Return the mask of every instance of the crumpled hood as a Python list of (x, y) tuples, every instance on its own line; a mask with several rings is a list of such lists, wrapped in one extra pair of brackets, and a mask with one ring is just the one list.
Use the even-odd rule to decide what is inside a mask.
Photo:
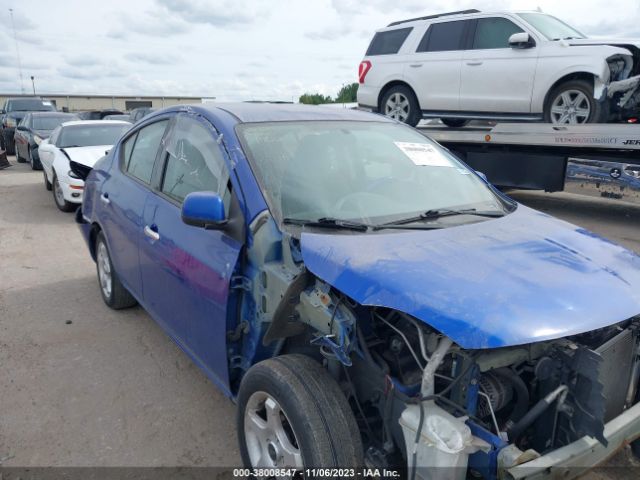
[(410, 314), (448, 336), (461, 347), (470, 349), (504, 347), (564, 337), (608, 326), (640, 314), (640, 256), (588, 231), (520, 205), (516, 211), (504, 217), (438, 230), (392, 231), (376, 234), (333, 234), (303, 233), (301, 237), (302, 254), (306, 267), (314, 274), (363, 305), (388, 307)]
[(102, 157), (105, 156), (105, 152), (111, 149), (113, 145), (104, 145), (102, 146), (79, 147), (61, 148), (66, 153), (70, 160), (92, 168), (97, 161)]

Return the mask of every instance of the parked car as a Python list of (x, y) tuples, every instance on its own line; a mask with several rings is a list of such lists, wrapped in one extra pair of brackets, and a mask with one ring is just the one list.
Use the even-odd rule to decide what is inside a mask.
[(29, 162), (33, 170), (39, 170), (42, 168), (40, 162), (38, 148), (41, 142), (49, 137), (52, 131), (59, 125), (64, 122), (78, 120), (78, 117), (72, 114), (53, 112), (28, 112), (20, 122), (16, 128), (14, 136), (15, 152), (16, 158), (19, 163)]
[(0, 112), (0, 149), (5, 150), (9, 154), (14, 154), (15, 150), (14, 137), (15, 129), (27, 112), (32, 111), (55, 111), (56, 109), (52, 102), (38, 97), (17, 97), (13, 98), (7, 98)]
[(359, 86), (357, 95), (359, 104), (414, 126), (423, 118), (440, 118), (448, 126), (462, 126), (470, 119), (515, 120), (535, 120), (563, 124), (604, 122), (637, 116), (640, 109), (640, 42), (631, 40), (591, 39), (555, 17), (538, 12), (511, 12), (483, 13), (474, 9), (395, 22), (376, 32), (359, 67)]
[(116, 120), (125, 121), (131, 123), (131, 119), (129, 114), (123, 114), (110, 114), (103, 117), (103, 120)]
[(116, 109), (103, 109), (105, 110), (100, 110), (84, 111), (76, 112), (76, 115), (82, 120), (101, 120), (105, 117), (111, 115), (121, 115), (124, 113)]
[[(237, 401), (239, 447), (246, 466), (308, 468), (306, 478), (326, 478), (317, 467), (398, 466), (399, 461), (418, 466), (420, 478), (452, 478), (447, 466), (470, 470), (487, 478), (520, 478), (521, 470), (546, 472), (579, 458), (582, 466), (594, 465), (640, 434), (640, 406), (637, 395), (640, 328), (640, 256), (588, 231), (521, 205), (501, 193), (450, 153), (411, 128), (378, 115), (345, 109), (242, 103), (169, 108), (152, 114), (131, 128), (86, 176), (85, 197), (75, 216), (97, 267), (99, 289), (106, 305), (117, 310), (140, 303), (224, 393)], [(435, 456), (441, 468), (425, 474)]]
[(131, 110), (130, 114), (130, 118), (132, 123), (136, 123), (137, 122), (146, 116), (156, 111), (156, 109), (155, 108), (147, 107), (141, 107)]
[(83, 167), (92, 167), (97, 160), (104, 156), (122, 134), (132, 126), (128, 122), (116, 121), (73, 121), (63, 123), (54, 129), (49, 139), (41, 141), (39, 148), (39, 154), (44, 176), (44, 184), (47, 190), (52, 191), (55, 204), (62, 211), (69, 212), (75, 210), (82, 201), (84, 186), (83, 180), (71, 170), (71, 161)]

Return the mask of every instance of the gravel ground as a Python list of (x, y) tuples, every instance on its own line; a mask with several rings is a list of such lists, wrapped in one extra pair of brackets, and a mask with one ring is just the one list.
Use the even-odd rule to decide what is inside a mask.
[[(0, 171), (0, 461), (4, 466), (41, 466), (237, 466), (240, 462), (235, 431), (235, 407), (208, 380), (140, 307), (114, 313), (102, 303), (95, 277), (95, 268), (71, 215), (57, 211), (50, 192), (44, 190), (42, 174), (12, 160), (13, 167)], [(512, 191), (512, 196), (528, 205), (586, 227), (640, 252), (640, 206), (620, 205), (611, 200), (585, 199), (571, 195)], [(608, 462), (609, 468), (602, 468), (583, 477), (592, 480), (637, 478), (638, 469), (632, 472), (630, 454), (625, 450)]]

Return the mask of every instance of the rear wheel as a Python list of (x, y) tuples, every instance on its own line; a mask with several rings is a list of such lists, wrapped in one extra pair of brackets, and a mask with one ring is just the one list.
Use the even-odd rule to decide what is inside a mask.
[(52, 192), (55, 204), (61, 211), (66, 212), (70, 212), (76, 209), (77, 205), (73, 203), (69, 202), (65, 200), (63, 191), (59, 181), (54, 171), (53, 175), (52, 188)]
[(111, 309), (121, 309), (131, 307), (137, 303), (135, 299), (121, 283), (118, 276), (113, 267), (106, 241), (102, 232), (98, 232), (95, 246), (97, 273), (101, 294), (104, 301)]
[(445, 125), (449, 127), (457, 128), (462, 127), (468, 124), (469, 120), (465, 119), (449, 118), (441, 118), (441, 122)]
[(245, 375), (239, 388), (237, 427), (243, 461), (248, 468), (294, 467), (298, 469), (309, 468), (355, 468), (363, 465), (362, 445), (357, 423), (345, 397), (335, 380), (316, 362), (307, 356), (295, 354), (277, 357), (257, 363)]
[(415, 127), (422, 118), (422, 113), (416, 97), (413, 91), (408, 86), (402, 85), (397, 85), (391, 87), (385, 94), (382, 99), (380, 108), (380, 112), (386, 116), (401, 122)]
[(546, 122), (557, 124), (571, 124), (602, 123), (608, 121), (608, 105), (606, 101), (599, 101), (594, 98), (594, 91), (592, 82), (584, 80), (570, 80), (554, 88), (550, 93), (547, 99), (544, 111), (544, 118)]

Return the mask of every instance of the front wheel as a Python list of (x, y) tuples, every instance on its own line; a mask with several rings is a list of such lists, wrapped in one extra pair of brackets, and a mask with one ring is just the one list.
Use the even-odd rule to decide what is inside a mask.
[(413, 91), (408, 86), (402, 85), (397, 85), (391, 87), (385, 94), (382, 99), (380, 107), (380, 112), (390, 118), (415, 127), (422, 118), (422, 113), (416, 97)]
[(594, 90), (592, 82), (584, 80), (571, 80), (556, 87), (551, 91), (547, 99), (544, 110), (544, 121), (556, 124), (572, 124), (603, 123), (608, 120), (608, 105), (606, 101), (599, 101), (594, 98)]
[(357, 424), (346, 398), (333, 378), (317, 362), (306, 356), (297, 354), (280, 356), (257, 363), (245, 375), (239, 388), (237, 426), (243, 463), (249, 468), (357, 468), (363, 465), (363, 448)]
[(65, 200), (63, 191), (59, 181), (54, 171), (53, 175), (52, 190), (54, 201), (58, 209), (64, 212), (69, 212), (73, 211), (77, 208), (76, 204), (69, 202)]

